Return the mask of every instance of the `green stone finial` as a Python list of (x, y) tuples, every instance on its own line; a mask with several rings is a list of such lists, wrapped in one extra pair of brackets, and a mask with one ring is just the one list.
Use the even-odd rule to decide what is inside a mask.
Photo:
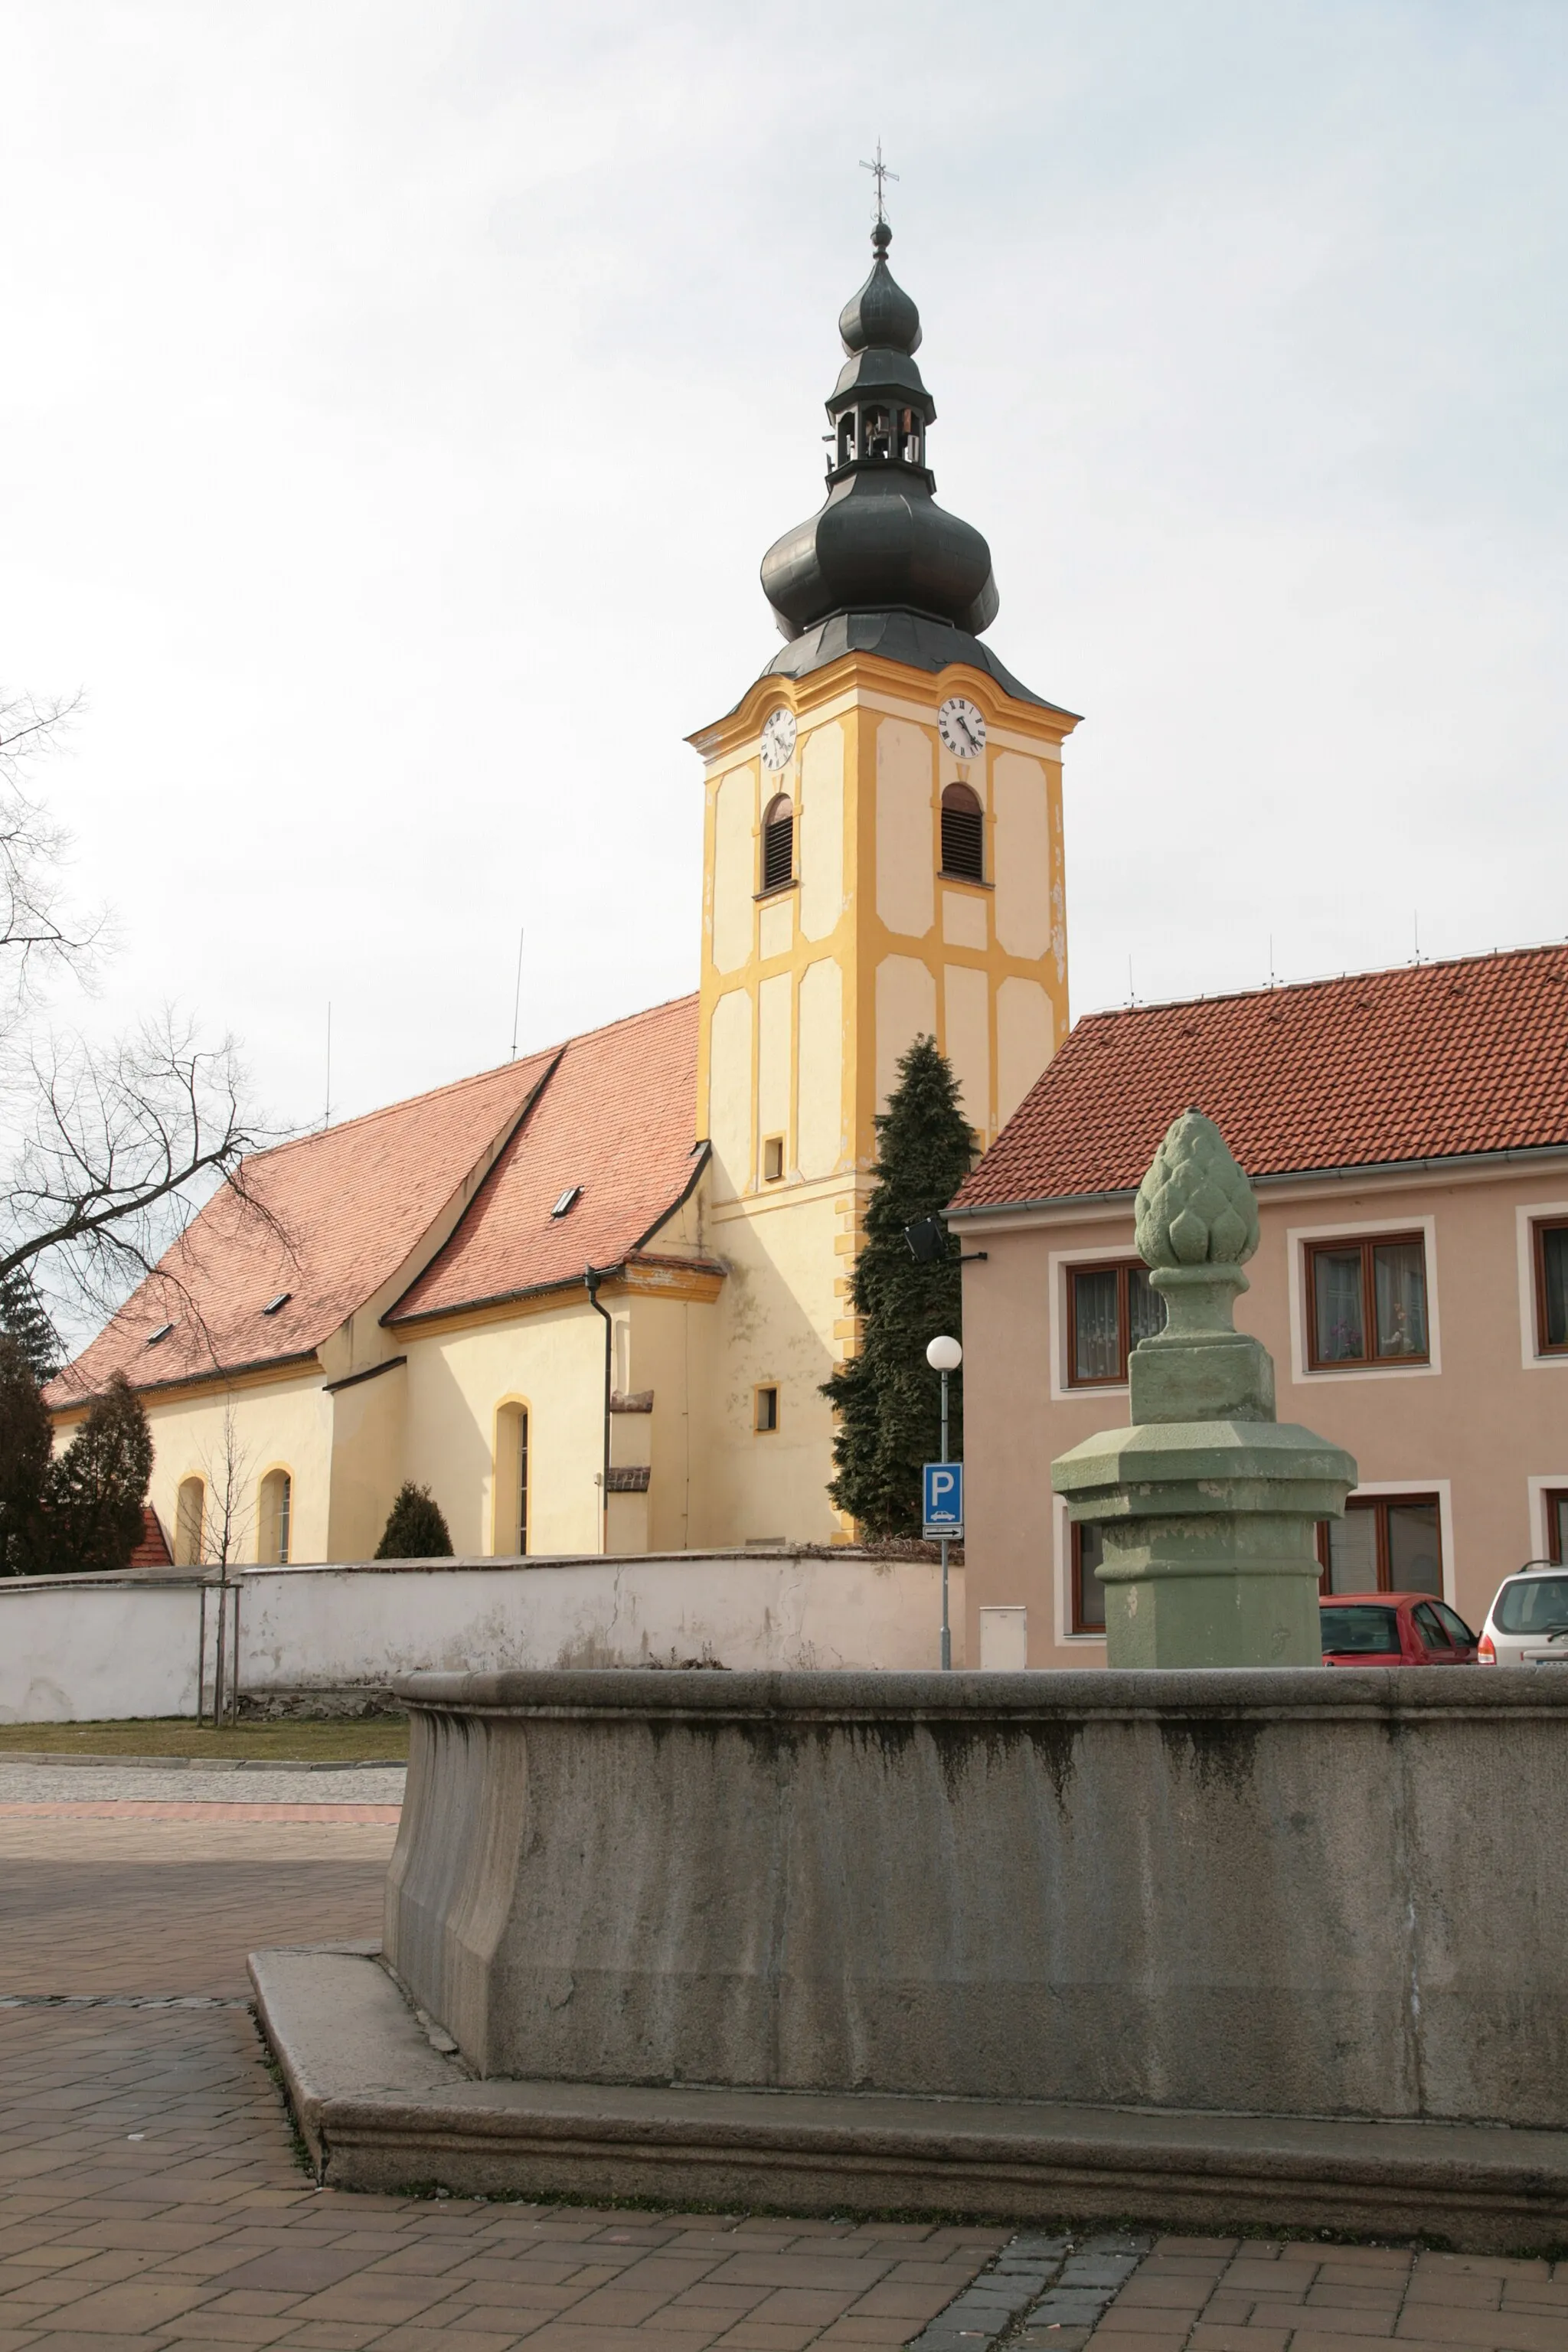
[(1257, 1252), (1259, 1235), (1257, 1202), (1249, 1182), (1215, 1125), (1194, 1107), (1172, 1122), (1136, 1194), (1135, 1239), (1141, 1256), (1152, 1269), (1211, 1264), (1238, 1265)]

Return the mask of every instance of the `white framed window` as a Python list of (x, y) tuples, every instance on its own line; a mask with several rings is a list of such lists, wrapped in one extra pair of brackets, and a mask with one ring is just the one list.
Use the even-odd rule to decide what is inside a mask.
[[(1059, 1646), (1101, 1654), (1105, 1646), (1105, 1632), (1086, 1626), (1079, 1580), (1084, 1565), (1084, 1548), (1076, 1539), (1066, 1500), (1060, 1496), (1052, 1496), (1054, 1616), (1057, 1641)], [(1097, 1595), (1090, 1591), (1089, 1614), (1092, 1617)]]
[[(1426, 1576), (1414, 1563), (1424, 1559), (1422, 1507), (1436, 1502), (1436, 1539), (1440, 1552), (1439, 1577), (1432, 1581), (1433, 1594), (1452, 1608), (1457, 1605), (1450, 1479), (1418, 1475), (1405, 1479), (1364, 1481), (1350, 1493), (1344, 1520), (1321, 1523), (1331, 1531), (1327, 1542), (1319, 1547), (1325, 1591), (1428, 1590)], [(1400, 1574), (1419, 1580), (1401, 1586)], [(1389, 1507), (1375, 1511), (1366, 1507), (1383, 1502)]]
[(1131, 1333), (1124, 1328), (1131, 1304), (1131, 1283), (1117, 1284), (1114, 1273), (1110, 1288), (1115, 1291), (1117, 1324), (1115, 1362), (1120, 1378), (1083, 1380), (1074, 1377), (1073, 1345), (1083, 1316), (1078, 1311), (1084, 1303), (1074, 1292), (1079, 1276), (1091, 1276), (1108, 1269), (1142, 1267), (1129, 1225), (1125, 1241), (1050, 1252), (1048, 1262), (1048, 1320), (1049, 1393), (1052, 1402), (1102, 1401), (1128, 1396), (1125, 1360)]
[(1568, 1201), (1529, 1202), (1515, 1209), (1521, 1363), (1527, 1371), (1568, 1366), (1568, 1347), (1552, 1341), (1563, 1303), (1559, 1289), (1563, 1245), (1555, 1236), (1568, 1228)]
[(1290, 1379), (1296, 1384), (1431, 1377), (1441, 1372), (1437, 1264), (1433, 1215), (1377, 1220), (1363, 1219), (1287, 1230), (1289, 1279)]

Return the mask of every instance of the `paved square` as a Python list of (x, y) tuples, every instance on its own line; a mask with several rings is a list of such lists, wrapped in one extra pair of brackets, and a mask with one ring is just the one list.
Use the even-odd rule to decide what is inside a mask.
[[(532, 2352), (805, 2352), (807, 2346), (896, 2347), (929, 2332), (951, 2352), (984, 2352), (997, 2327), (1029, 2352), (1352, 2352), (1378, 2337), (1411, 2352), (1568, 2352), (1568, 2263), (1415, 2254), (1405, 2249), (1183, 2238), (1057, 2237), (1047, 2291), (1026, 2309), (1005, 2284), (1046, 2243), (1005, 2227), (897, 2225), (586, 2209), (317, 2190), (296, 2163), (286, 2116), (243, 1998), (247, 1950), (268, 1942), (375, 1937), (392, 1828), (379, 1821), (246, 1821), (212, 1810), (195, 1822), (63, 1815), (0, 1818), (0, 2352), (202, 2352), (202, 2347), (289, 2346), (320, 2352), (503, 2352), (525, 2340)], [(39, 2005), (90, 1996), (92, 2006)]]

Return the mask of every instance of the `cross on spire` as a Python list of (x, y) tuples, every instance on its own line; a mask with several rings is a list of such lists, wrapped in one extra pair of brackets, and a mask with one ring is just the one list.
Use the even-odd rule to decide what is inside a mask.
[(883, 160), (881, 143), (879, 136), (874, 161), (861, 161), (860, 166), (872, 173), (876, 183), (876, 219), (879, 224), (884, 224), (886, 218), (884, 204), (884, 183), (889, 180), (898, 182), (900, 175), (886, 165)]

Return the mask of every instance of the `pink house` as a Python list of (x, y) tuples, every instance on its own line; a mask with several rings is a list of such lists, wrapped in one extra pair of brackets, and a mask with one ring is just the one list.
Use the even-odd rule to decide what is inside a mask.
[(1090, 1433), (1127, 1420), (1127, 1353), (1163, 1310), (1132, 1247), (1134, 1190), (1167, 1124), (1190, 1104), (1215, 1118), (1258, 1191), (1262, 1237), (1236, 1318), (1273, 1353), (1279, 1420), (1303, 1423), (1353, 1453), (1361, 1474), (1344, 1519), (1320, 1531), (1325, 1591), (1422, 1590), (1479, 1628), (1500, 1580), (1531, 1558), (1562, 1559), (1568, 1546), (1568, 946), (1552, 946), (1230, 996), (1095, 1014), (1081, 1020), (960, 1192), (948, 1218), (964, 1250), (968, 1658), (982, 1664), (1081, 1665), (1103, 1662), (1102, 1608), (1093, 1556), (1050, 1491), (1051, 1459)]

